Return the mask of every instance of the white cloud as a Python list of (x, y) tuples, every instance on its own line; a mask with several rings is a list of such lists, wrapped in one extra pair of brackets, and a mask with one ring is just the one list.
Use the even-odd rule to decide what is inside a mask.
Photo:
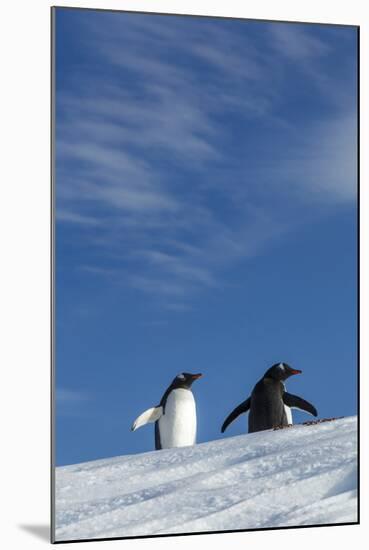
[(273, 41), (273, 45), (281, 54), (294, 61), (301, 63), (305, 63), (311, 59), (329, 54), (332, 48), (324, 41), (314, 35), (314, 28), (312, 25), (292, 24), (281, 24), (270, 24), (269, 28)]
[(161, 295), (172, 297), (172, 296), (179, 297), (186, 297), (189, 289), (187, 285), (183, 285), (182, 281), (174, 282), (164, 278), (156, 279), (147, 275), (134, 275), (130, 277), (130, 283), (133, 288), (137, 289), (149, 294), (155, 298)]
[(318, 125), (313, 133), (310, 145), (307, 149), (308, 153), (303, 160), (301, 167), (306, 188), (319, 195), (322, 200), (345, 202), (357, 200), (357, 137), (356, 114), (353, 113)]
[(62, 416), (65, 417), (81, 417), (87, 415), (86, 405), (91, 400), (92, 396), (87, 392), (83, 390), (73, 390), (63, 387), (57, 387), (55, 394), (55, 407), (58, 417)]
[(273, 186), (273, 177), (280, 181), (280, 190), (284, 195), (290, 194), (301, 203), (308, 203), (312, 201), (316, 203), (333, 205), (340, 204), (349, 204), (357, 200), (357, 137), (356, 114), (352, 113), (313, 124), (305, 133), (296, 135), (295, 141), (284, 154), (282, 158), (273, 162), (269, 168), (269, 186)]
[(96, 218), (71, 211), (66, 211), (59, 208), (56, 213), (56, 217), (57, 221), (82, 225), (91, 226), (101, 225), (101, 220)]
[[(192, 25), (189, 41), (186, 24), (176, 18), (147, 17), (122, 15), (121, 19), (105, 17), (110, 23), (89, 28), (91, 44), (99, 61), (111, 70), (112, 77), (76, 80), (67, 93), (58, 90), (58, 111), (63, 115), (57, 129), (58, 216), (63, 222), (97, 227), (90, 239), (106, 258), (120, 257), (123, 267), (100, 268), (93, 265), (83, 267), (86, 271), (118, 279), (147, 294), (162, 298), (162, 304), (174, 310), (189, 309), (187, 298), (200, 289), (210, 289), (218, 285), (221, 272), (258, 253), (266, 245), (295, 227), (282, 198), (290, 202), (297, 198), (297, 208), (310, 201), (348, 203), (355, 198), (355, 117), (347, 115), (347, 98), (339, 96), (337, 81), (330, 76), (322, 77), (319, 63), (332, 53), (332, 47), (305, 26), (276, 24), (265, 26), (264, 41), (255, 41), (210, 21)], [(316, 85), (317, 97), (334, 98), (334, 109), (325, 117), (298, 128), (278, 111), (284, 84), (279, 65), (286, 59), (300, 69)], [(233, 129), (238, 126), (240, 132), (257, 119), (266, 138), (258, 158), (249, 159), (241, 153)], [(279, 129), (278, 138), (268, 136), (268, 126)], [(122, 74), (130, 78), (130, 85), (125, 87), (120, 83)], [(237, 125), (224, 123), (227, 117), (237, 117)], [(122, 34), (121, 23), (130, 20)], [(66, 169), (71, 162), (74, 170)]]
[(80, 403), (85, 401), (89, 399), (90, 397), (86, 392), (78, 390), (78, 391), (65, 388), (60, 388), (56, 388), (56, 399), (58, 404), (69, 404)]

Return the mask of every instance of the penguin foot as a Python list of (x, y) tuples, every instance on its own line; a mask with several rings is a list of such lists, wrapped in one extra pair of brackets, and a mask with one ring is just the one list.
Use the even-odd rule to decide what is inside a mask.
[(293, 427), (293, 424), (289, 424), (285, 425), (278, 425), (273, 427), (274, 432), (275, 430), (279, 430), (287, 428), (289, 428)]

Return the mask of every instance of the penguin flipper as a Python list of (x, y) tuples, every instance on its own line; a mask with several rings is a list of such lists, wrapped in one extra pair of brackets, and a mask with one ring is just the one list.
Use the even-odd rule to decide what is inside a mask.
[(251, 401), (250, 397), (247, 399), (235, 408), (228, 416), (224, 422), (221, 429), (221, 434), (225, 431), (229, 424), (233, 422), (239, 415), (245, 413), (249, 410)]
[(295, 395), (285, 392), (283, 395), (283, 400), (284, 404), (291, 408), (294, 408), (302, 410), (316, 417), (318, 413), (316, 409), (312, 404), (305, 400)]
[(158, 406), (149, 409), (144, 412), (138, 417), (136, 419), (133, 423), (131, 427), (131, 431), (134, 431), (145, 424), (157, 421), (162, 415), (163, 413), (163, 408), (162, 406)]

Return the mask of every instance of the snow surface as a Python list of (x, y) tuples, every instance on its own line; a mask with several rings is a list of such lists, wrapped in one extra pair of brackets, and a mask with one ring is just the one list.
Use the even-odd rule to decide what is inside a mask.
[(229, 437), (193, 446), (118, 457), (56, 468), (56, 541), (88, 538), (119, 537), (174, 533), (181, 533), (321, 524), (348, 523), (357, 521), (357, 429), (356, 416), (310, 426), (296, 425), (288, 429), (275, 431), (271, 430), (234, 437)]

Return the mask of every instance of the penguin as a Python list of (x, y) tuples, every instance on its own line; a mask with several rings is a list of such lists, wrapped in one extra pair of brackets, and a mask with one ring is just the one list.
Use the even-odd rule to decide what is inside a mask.
[(162, 449), (192, 445), (196, 444), (196, 431), (197, 427), (196, 408), (194, 397), (191, 388), (193, 382), (201, 377), (202, 373), (194, 374), (184, 372), (177, 375), (166, 390), (163, 395), (158, 406), (149, 409), (142, 413), (133, 423), (131, 429), (133, 431), (146, 424), (151, 422), (155, 422), (155, 449), (158, 450)]
[(287, 363), (282, 362), (275, 364), (267, 370), (262, 378), (257, 383), (253, 389), (250, 397), (249, 397), (234, 409), (225, 420), (220, 431), (223, 433), (231, 422), (232, 422), (241, 414), (249, 411), (248, 428), (249, 433), (270, 429), (277, 426), (287, 426), (292, 418), (290, 408), (296, 408), (302, 410), (316, 417), (318, 413), (313, 405), (298, 396), (288, 393), (285, 388), (284, 381), (292, 375), (300, 374), (302, 371), (290, 367)]

